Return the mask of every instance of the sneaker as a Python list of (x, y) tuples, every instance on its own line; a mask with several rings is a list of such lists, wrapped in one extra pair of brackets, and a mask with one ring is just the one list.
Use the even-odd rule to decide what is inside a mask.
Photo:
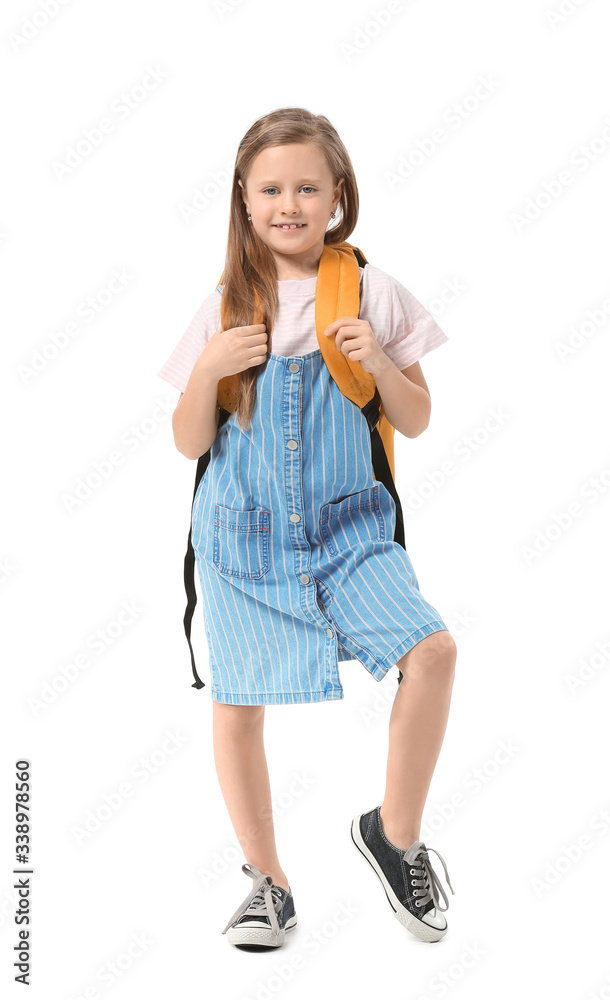
[(230, 919), (222, 932), (227, 934), (228, 941), (238, 946), (243, 945), (265, 947), (280, 947), (284, 942), (285, 931), (291, 930), (297, 922), (292, 891), (273, 884), (271, 876), (262, 874), (258, 868), (247, 863), (242, 866), (242, 870), (256, 881), (252, 890)]
[[(431, 865), (427, 848), (421, 840), (416, 841), (406, 850), (397, 847), (389, 842), (384, 833), (379, 807), (354, 817), (351, 826), (351, 837), (356, 847), (367, 860), (379, 878), (395, 916), (404, 927), (422, 941), (439, 941), (447, 932), (447, 921), (440, 911), (448, 908), (448, 899)], [(454, 894), (444, 860), (435, 850), (442, 863), (448, 884)], [(437, 888), (442, 895), (446, 905), (440, 907)]]

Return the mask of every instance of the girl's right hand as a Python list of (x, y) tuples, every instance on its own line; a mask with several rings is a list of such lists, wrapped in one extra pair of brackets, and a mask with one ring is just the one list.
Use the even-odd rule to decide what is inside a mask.
[(198, 358), (198, 365), (217, 381), (227, 376), (235, 374), (264, 362), (267, 357), (267, 341), (266, 324), (254, 324), (215, 332)]

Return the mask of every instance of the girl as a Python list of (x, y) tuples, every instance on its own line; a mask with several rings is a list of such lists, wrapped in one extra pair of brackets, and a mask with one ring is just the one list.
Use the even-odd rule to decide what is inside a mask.
[[(423, 597), (406, 549), (395, 542), (396, 508), (390, 492), (373, 476), (370, 429), (360, 409), (338, 389), (322, 356), (317, 319), (316, 287), (320, 258), (353, 251), (347, 240), (358, 222), (358, 191), (350, 157), (329, 119), (300, 108), (279, 109), (255, 121), (240, 142), (235, 165), (223, 282), (207, 297), (159, 374), (181, 392), (172, 420), (176, 448), (192, 460), (209, 452), (209, 464), (193, 499), (191, 532), (205, 608), (212, 695), (215, 766), (232, 823), (248, 862), (241, 867), (255, 884), (223, 929), (232, 944), (277, 948), (297, 922), (293, 895), (276, 850), (263, 731), (264, 705), (314, 702), (343, 698), (337, 661), (359, 659), (377, 682), (396, 664), (400, 682), (391, 712), (385, 794), (382, 804), (352, 819), (352, 841), (379, 877), (396, 918), (420, 940), (437, 941), (446, 933), (448, 900), (419, 836), (423, 807), (446, 728), (456, 660), (456, 645), (438, 611)], [(416, 437), (428, 426), (431, 403), (418, 359), (448, 339), (404, 285), (369, 263), (360, 268), (361, 294), (358, 316), (338, 316), (323, 330), (339, 352), (373, 376), (389, 423), (407, 437)], [(233, 413), (219, 428), (219, 383), (235, 390)]]

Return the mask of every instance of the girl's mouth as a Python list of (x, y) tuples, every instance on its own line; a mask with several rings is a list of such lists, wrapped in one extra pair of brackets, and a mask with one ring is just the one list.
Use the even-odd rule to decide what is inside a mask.
[(288, 225), (288, 226), (279, 225), (275, 224), (274, 228), (278, 228), (279, 231), (286, 232), (295, 232), (305, 227), (305, 224)]

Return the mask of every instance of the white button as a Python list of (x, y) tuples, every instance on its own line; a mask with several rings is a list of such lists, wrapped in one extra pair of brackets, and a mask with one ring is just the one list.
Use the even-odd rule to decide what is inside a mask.
[(302, 584), (306, 584), (310, 582), (309, 577), (306, 573), (301, 573), (299, 579)]
[(300, 522), (301, 519), (299, 514), (298, 513), (294, 513), (290, 515), (290, 520), (293, 522)]
[(329, 637), (333, 637), (334, 634), (332, 629), (328, 628), (330, 629), (327, 629), (327, 634)]
[(293, 373), (299, 371), (299, 366), (297, 363), (293, 362), (287, 367), (289, 367), (289, 371)]
[(298, 443), (294, 440), (292, 439), (287, 442), (287, 446), (290, 450), (294, 450), (298, 447)]

